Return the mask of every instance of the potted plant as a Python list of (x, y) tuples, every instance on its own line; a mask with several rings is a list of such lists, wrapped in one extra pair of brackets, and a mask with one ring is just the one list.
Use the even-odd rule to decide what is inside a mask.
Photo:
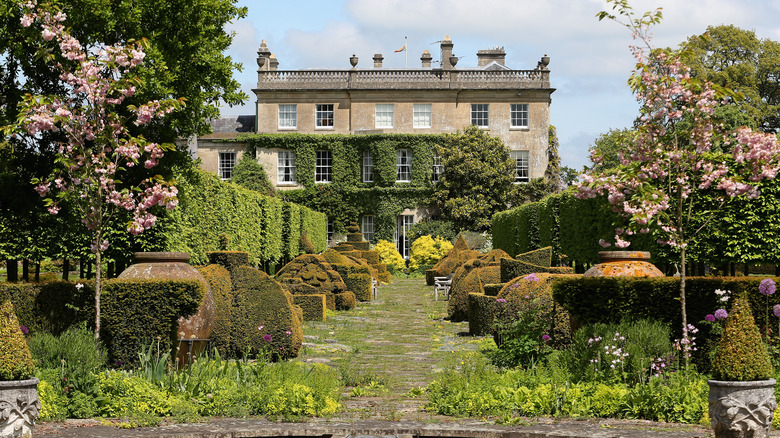
[(32, 428), (38, 416), (41, 405), (37, 393), (38, 378), (33, 377), (34, 367), (30, 352), (10, 301), (6, 300), (0, 306), (0, 366), (0, 438), (13, 437), (30, 437)]
[(773, 371), (769, 356), (753, 317), (747, 297), (743, 294), (734, 300), (713, 362), (713, 380), (709, 380), (709, 413), (716, 438), (725, 437), (768, 437), (774, 411), (777, 406), (774, 394), (775, 379), (771, 378)]

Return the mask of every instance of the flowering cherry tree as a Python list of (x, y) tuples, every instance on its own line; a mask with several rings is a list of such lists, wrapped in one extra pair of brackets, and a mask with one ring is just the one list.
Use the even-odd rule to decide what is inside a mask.
[(154, 205), (172, 209), (177, 205), (177, 189), (163, 180), (159, 175), (145, 180), (136, 185), (130, 185), (118, 179), (122, 171), (141, 164), (147, 169), (155, 167), (165, 151), (174, 146), (158, 144), (132, 135), (127, 127), (131, 122), (139, 127), (184, 105), (181, 100), (152, 101), (140, 106), (122, 105), (125, 99), (134, 95), (139, 82), (130, 72), (144, 60), (143, 41), (121, 46), (85, 47), (65, 29), (65, 13), (38, 5), (36, 0), (20, 3), (22, 10), (21, 24), (26, 27), (38, 26), (43, 40), (41, 51), (42, 57), (58, 71), (66, 91), (64, 95), (42, 96), (25, 96), (16, 126), (6, 128), (15, 135), (34, 139), (46, 131), (59, 133), (58, 153), (53, 173), (45, 179), (33, 180), (37, 193), (44, 198), (49, 213), (56, 215), (64, 202), (76, 210), (91, 236), (91, 248), (96, 260), (95, 306), (95, 339), (100, 339), (101, 253), (110, 245), (104, 234), (109, 221), (121, 210), (132, 212), (132, 219), (127, 228), (135, 236), (154, 225), (156, 217), (151, 211)]
[[(633, 137), (625, 144), (620, 158), (622, 166), (616, 170), (585, 175), (578, 187), (578, 197), (606, 196), (614, 211), (622, 214), (628, 224), (616, 230), (614, 245), (621, 249), (630, 246), (630, 235), (653, 232), (660, 244), (671, 245), (680, 255), (680, 294), (683, 332), (687, 331), (685, 292), (685, 275), (686, 247), (696, 235), (706, 228), (715, 211), (694, 212), (694, 201), (705, 192), (716, 192), (721, 207), (733, 197), (744, 196), (752, 199), (758, 196), (757, 182), (774, 178), (780, 169), (778, 161), (780, 150), (776, 137), (743, 127), (729, 132), (715, 115), (715, 109), (725, 103), (734, 93), (691, 76), (691, 69), (686, 63), (687, 51), (653, 48), (649, 28), (663, 18), (660, 9), (636, 18), (627, 0), (609, 0), (619, 17), (604, 11), (598, 14), (599, 19), (610, 18), (628, 27), (639, 44), (630, 46), (637, 63), (628, 83), (640, 104), (640, 112)], [(596, 153), (591, 159), (597, 164), (601, 158)], [(602, 246), (612, 246), (609, 242), (601, 241)], [(732, 151), (728, 155), (719, 151)]]

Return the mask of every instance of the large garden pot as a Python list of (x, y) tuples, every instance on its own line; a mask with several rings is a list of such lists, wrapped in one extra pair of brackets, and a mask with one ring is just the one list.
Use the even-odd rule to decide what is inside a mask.
[(189, 264), (190, 254), (181, 252), (136, 252), (134, 256), (135, 263), (123, 271), (118, 278), (123, 279), (173, 279), (196, 280), (201, 281), (206, 287), (206, 292), (197, 312), (187, 319), (180, 317), (177, 331), (180, 348), (177, 355), (180, 365), (189, 363), (193, 354), (198, 356), (202, 352), (213, 329), (216, 310), (214, 298), (211, 289), (202, 274)]
[(37, 385), (39, 381), (36, 377), (26, 380), (0, 381), (0, 438), (28, 438), (32, 436), (32, 429), (39, 414), (41, 405), (37, 392)]
[(593, 266), (583, 274), (587, 277), (596, 277), (601, 276), (612, 277), (617, 276), (640, 277), (660, 277), (665, 275), (659, 269), (649, 262), (650, 258), (650, 253), (645, 251), (602, 251), (598, 253), (601, 263)]
[(707, 380), (710, 388), (709, 397), (709, 414), (716, 438), (768, 438), (774, 411), (777, 407), (774, 392), (775, 379), (757, 381), (729, 381)]

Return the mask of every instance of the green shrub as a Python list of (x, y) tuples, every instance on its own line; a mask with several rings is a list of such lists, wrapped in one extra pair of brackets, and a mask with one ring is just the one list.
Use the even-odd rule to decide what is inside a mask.
[(302, 341), (302, 326), (292, 301), (292, 295), (285, 291), (282, 285), (261, 271), (244, 265), (234, 270), (231, 277), (235, 299), (235, 305), (233, 313), (233, 336), (236, 355), (245, 353), (258, 354), (266, 351), (275, 358), (284, 359), (297, 357)]
[(606, 383), (628, 383), (632, 384), (648, 381), (650, 377), (659, 373), (650, 367), (654, 364), (658, 366), (662, 365), (669, 371), (677, 369), (676, 364), (672, 357), (673, 348), (671, 342), (670, 330), (667, 324), (649, 320), (633, 320), (626, 319), (619, 323), (606, 324), (600, 323), (586, 325), (577, 330), (573, 336), (571, 346), (561, 353), (561, 363), (565, 365), (574, 381), (590, 381)]
[(551, 267), (552, 257), (552, 247), (546, 247), (519, 254), (515, 258), (516, 260), (535, 265), (543, 267)]
[(26, 326), (31, 333), (49, 332), (55, 334), (60, 334), (72, 325), (85, 322), (91, 323), (94, 319), (94, 297), (88, 288), (77, 288), (74, 283), (63, 281), (54, 281), (49, 283), (26, 284), (0, 283), (0, 301), (4, 297), (11, 300), (21, 324)]
[(519, 260), (508, 258), (502, 258), (500, 263), (501, 267), (501, 282), (507, 282), (514, 278), (527, 275), (533, 273), (574, 274), (573, 269), (568, 267), (546, 267), (529, 263)]
[(754, 321), (748, 300), (744, 295), (739, 295), (733, 302), (729, 315), (726, 320), (726, 325), (715, 355), (712, 368), (713, 376), (716, 380), (739, 381), (764, 380), (772, 376), (773, 370), (765, 345)]
[(303, 321), (326, 321), (326, 308), (327, 310), (326, 298), (324, 294), (314, 294), (312, 295), (293, 295), (293, 302), (297, 305), (301, 307), (303, 314)]
[(415, 241), (421, 237), (427, 235), (435, 237), (439, 237), (450, 242), (454, 241), (457, 235), (452, 222), (441, 220), (433, 220), (427, 219), (420, 222), (415, 223), (407, 232), (411, 241)]
[(8, 300), (4, 300), (0, 306), (0, 343), (3, 347), (0, 351), (0, 380), (23, 380), (31, 378), (34, 373), (34, 366), (29, 349), (25, 340), (18, 320), (15, 314), (13, 304)]
[(346, 291), (335, 295), (335, 306), (336, 310), (350, 310), (355, 308), (356, 306), (357, 299), (354, 293), (350, 291)]
[(484, 284), (483, 287), (485, 295), (495, 297), (499, 296), (498, 295), (505, 285), (505, 283), (496, 283), (494, 284)]
[(248, 265), (250, 264), (249, 257), (249, 253), (242, 251), (215, 251), (206, 253), (210, 264), (214, 264), (222, 266), (231, 272), (236, 268), (240, 266)]
[(291, 293), (308, 295), (313, 294), (325, 294), (329, 310), (335, 310), (335, 303), (333, 295), (348, 290), (342, 277), (322, 255), (305, 254), (297, 257), (283, 267), (276, 273), (276, 277)]
[(58, 336), (45, 333), (39, 333), (31, 336), (28, 342), (32, 356), (40, 368), (51, 369), (59, 369), (62, 377), (66, 379), (68, 389), (94, 395), (94, 388), (95, 380), (93, 374), (99, 372), (105, 365), (105, 358), (96, 345), (93, 331), (83, 326), (73, 326)]
[(372, 292), (372, 277), (368, 274), (357, 273), (355, 274), (348, 274), (344, 279), (347, 289), (348, 290), (353, 292), (358, 300), (363, 301), (370, 301), (373, 299)]
[(487, 283), (496, 283), (500, 281), (500, 266), (486, 266), (478, 259), (466, 263), (457, 270), (453, 280), (448, 302), (448, 316), (451, 321), (456, 322), (468, 320), (469, 314), (469, 294), (474, 293), (484, 294), (483, 285)]
[[(63, 393), (61, 387), (56, 383), (60, 378), (56, 370), (48, 370), (51, 372), (44, 374), (38, 373), (39, 383), (37, 388), (39, 399), (41, 403), (40, 415), (39, 420), (44, 422), (49, 421), (61, 421), (67, 418), (68, 414), (68, 399)], [(51, 382), (54, 382), (54, 386)]]
[(315, 249), (311, 241), (308, 236), (308, 232), (305, 231), (300, 234), (299, 243), (300, 252), (303, 254), (315, 254)]
[[(115, 279), (105, 281), (103, 285), (101, 337), (109, 352), (108, 359), (109, 363), (120, 362), (125, 367), (132, 367), (138, 364), (138, 352), (153, 339), (160, 338), (163, 350), (171, 352), (176, 344), (179, 317), (188, 317), (196, 312), (205, 292), (205, 287), (202, 282), (194, 280), (123, 280)], [(83, 289), (92, 289), (92, 283), (87, 283)]]
[(212, 264), (207, 266), (198, 268), (198, 271), (203, 275), (211, 289), (214, 299), (215, 310), (214, 325), (210, 337), (209, 347), (217, 349), (224, 357), (231, 357), (232, 352), (237, 351), (233, 344), (232, 332), (234, 299), (234, 295), (232, 289), (232, 284), (228, 270), (217, 264)]
[(468, 296), (468, 309), (469, 335), (474, 336), (492, 335), (493, 314), (496, 303), (496, 297), (478, 293), (470, 293)]

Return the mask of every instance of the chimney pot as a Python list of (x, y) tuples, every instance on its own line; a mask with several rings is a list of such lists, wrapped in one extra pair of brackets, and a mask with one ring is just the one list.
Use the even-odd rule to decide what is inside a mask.
[(380, 53), (373, 55), (374, 67), (375, 68), (382, 68), (383, 55)]

